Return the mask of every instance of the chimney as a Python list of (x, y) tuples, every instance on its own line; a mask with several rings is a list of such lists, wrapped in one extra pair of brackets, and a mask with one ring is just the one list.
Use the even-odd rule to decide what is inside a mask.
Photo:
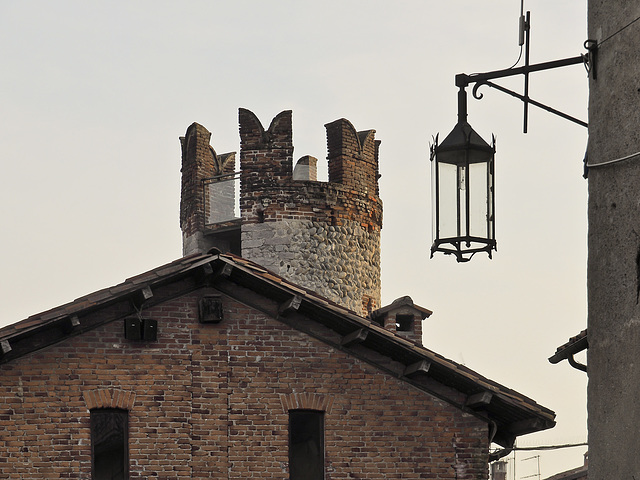
[(422, 307), (415, 305), (410, 296), (405, 296), (395, 300), (389, 305), (381, 308), (372, 312), (370, 316), (371, 320), (388, 330), (397, 334), (419, 345), (422, 345), (422, 321), (430, 316), (433, 312)]
[(293, 172), (293, 180), (298, 181), (317, 181), (317, 158), (307, 155), (299, 159), (297, 162)]
[(507, 480), (507, 461), (497, 461), (492, 463), (491, 464), (491, 480)]

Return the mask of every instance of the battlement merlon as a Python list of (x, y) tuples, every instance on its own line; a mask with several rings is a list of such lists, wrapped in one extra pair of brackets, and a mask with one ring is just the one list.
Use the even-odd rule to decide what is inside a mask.
[(379, 195), (378, 181), (379, 175), (378, 157), (380, 141), (375, 140), (375, 130), (369, 130), (357, 132), (351, 122), (343, 118), (326, 124), (329, 173), (329, 182), (340, 183), (362, 193), (373, 195)]
[(273, 120), (266, 131), (254, 113), (244, 108), (239, 108), (240, 150), (240, 167), (243, 184), (264, 185), (291, 180), (293, 171), (293, 148), (292, 115), (291, 109), (279, 113)]

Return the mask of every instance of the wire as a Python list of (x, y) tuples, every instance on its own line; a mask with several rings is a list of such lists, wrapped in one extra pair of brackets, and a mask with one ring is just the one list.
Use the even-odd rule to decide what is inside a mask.
[(607, 41), (620, 33), (624, 30), (629, 27), (636, 22), (640, 20), (640, 16), (639, 16), (617, 31), (606, 38), (597, 44), (598, 48), (600, 46)]
[(509, 66), (509, 70), (514, 68), (520, 61), (522, 57), (523, 49), (522, 45), (521, 47), (520, 45), (520, 52), (518, 57), (515, 63), (510, 67)]
[(582, 443), (571, 444), (553, 445), (542, 446), (530, 447), (514, 447), (513, 450), (525, 451), (544, 450), (553, 450), (567, 448), (577, 447), (584, 446), (588, 446), (587, 442)]
[(611, 160), (594, 164), (587, 163), (584, 165), (588, 168), (593, 168), (610, 165), (616, 163), (617, 163), (635, 158), (639, 156), (640, 156), (640, 151), (626, 156)]
[(513, 451), (542, 451), (553, 450), (585, 446), (589, 446), (587, 442), (581, 443), (568, 444), (552, 445), (538, 446), (528, 447), (513, 447), (505, 449), (500, 449), (496, 450), (493, 454), (494, 458), (492, 461), (500, 458), (507, 455)]

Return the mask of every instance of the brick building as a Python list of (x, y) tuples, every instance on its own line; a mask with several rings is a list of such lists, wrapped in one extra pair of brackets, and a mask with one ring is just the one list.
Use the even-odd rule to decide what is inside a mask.
[[(305, 156), (293, 169), (290, 112), (282, 112), (266, 132), (251, 112), (240, 110), (242, 185), (238, 218), (220, 204), (235, 193), (222, 178), (233, 173), (232, 154), (218, 155), (209, 145), (208, 131), (194, 123), (183, 140), (183, 184), (181, 214), (186, 256), (109, 288), (0, 329), (0, 478), (160, 478), (183, 479), (217, 478), (366, 479), (395, 478), (487, 479), (489, 444), (512, 447), (515, 437), (554, 426), (554, 413), (531, 400), (421, 346), (422, 322), (431, 312), (406, 297), (379, 308), (379, 235), (382, 209), (377, 190), (378, 144), (372, 131), (357, 133), (346, 119), (328, 124), (330, 182), (314, 181), (315, 159)], [(270, 250), (267, 268), (254, 259)], [(206, 220), (213, 211), (225, 218), (214, 224)], [(357, 282), (359, 272), (372, 279)], [(316, 251), (330, 259), (310, 257)], [(290, 234), (290, 243), (279, 241)]]

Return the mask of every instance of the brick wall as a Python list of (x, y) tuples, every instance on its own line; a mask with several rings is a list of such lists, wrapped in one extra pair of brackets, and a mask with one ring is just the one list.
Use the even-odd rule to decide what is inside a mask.
[(486, 479), (487, 425), (402, 381), (224, 296), (224, 322), (214, 325), (199, 324), (196, 319), (198, 294), (186, 296), (142, 312), (142, 316), (159, 320), (158, 341), (149, 343), (124, 340), (122, 321), (113, 322), (49, 348), (0, 366), (0, 478), (15, 479), (90, 478), (91, 459), (89, 408), (111, 406), (129, 409), (129, 449), (131, 478), (204, 479), (288, 478), (288, 408), (311, 408), (325, 411), (326, 479), (436, 478), (441, 479)]
[[(252, 112), (241, 108), (239, 113), (241, 145), (240, 160), (242, 191), (241, 204), (243, 224), (271, 222), (286, 219), (305, 219), (325, 222), (329, 225), (340, 225), (347, 221), (355, 221), (367, 230), (379, 232), (382, 226), (382, 203), (378, 196), (378, 154), (380, 142), (375, 140), (375, 130), (357, 132), (349, 120), (341, 119), (326, 125), (327, 133), (329, 172), (329, 183), (312, 181), (304, 182), (293, 180), (293, 142), (291, 111), (282, 112), (272, 120), (270, 127), (266, 131)], [(306, 161), (307, 155), (300, 160)]]

